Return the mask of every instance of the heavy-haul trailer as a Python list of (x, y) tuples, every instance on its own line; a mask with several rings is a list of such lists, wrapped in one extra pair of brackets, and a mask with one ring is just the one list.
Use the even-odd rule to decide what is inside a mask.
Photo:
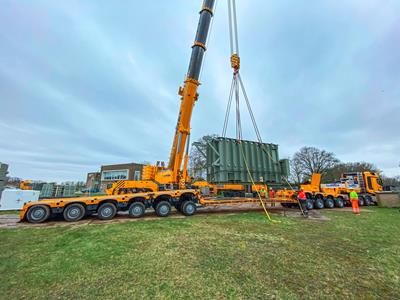
[(185, 215), (189, 216), (196, 212), (196, 205), (199, 201), (201, 193), (197, 190), (188, 189), (186, 190), (178, 190), (140, 193), (121, 195), (111, 195), (92, 197), (61, 198), (57, 199), (45, 199), (26, 203), (20, 213), (20, 220), (25, 220), (31, 223), (40, 223), (45, 221), (52, 216), (62, 215), (65, 220), (71, 222), (80, 220), (87, 215), (97, 214), (98, 218), (102, 220), (109, 220), (115, 217), (118, 211), (128, 211), (131, 217), (138, 218), (144, 215), (147, 208), (153, 208), (158, 216), (165, 217), (169, 215), (173, 206)]
[[(36, 201), (26, 203), (20, 213), (20, 221), (25, 220), (31, 223), (43, 223), (51, 217), (62, 216), (65, 221), (70, 222), (75, 222), (95, 213), (100, 220), (110, 220), (114, 218), (118, 212), (125, 211), (133, 218), (138, 218), (143, 217), (147, 209), (152, 208), (158, 217), (165, 217), (170, 216), (173, 207), (179, 212), (186, 216), (191, 216), (195, 214), (198, 206), (218, 206), (229, 205), (252, 204), (260, 204), (259, 199), (253, 198), (220, 199), (210, 198), (203, 198), (198, 190), (181, 190), (165, 191), (150, 193), (140, 193), (110, 196), (86, 197), (51, 199), (47, 199)], [(297, 202), (294, 198), (281, 197), (273, 200), (283, 203), (293, 204)], [(264, 199), (264, 204), (272, 201)]]

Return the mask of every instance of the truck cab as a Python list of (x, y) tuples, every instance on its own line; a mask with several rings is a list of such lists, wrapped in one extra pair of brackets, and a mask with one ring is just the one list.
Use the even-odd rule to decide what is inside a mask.
[(346, 173), (342, 174), (342, 180), (346, 182), (350, 185), (352, 184), (357, 185), (359, 186), (361, 194), (362, 193), (364, 193), (372, 195), (376, 195), (376, 193), (383, 190), (383, 186), (382, 181), (378, 174), (374, 172), (364, 171), (366, 172), (354, 172)]

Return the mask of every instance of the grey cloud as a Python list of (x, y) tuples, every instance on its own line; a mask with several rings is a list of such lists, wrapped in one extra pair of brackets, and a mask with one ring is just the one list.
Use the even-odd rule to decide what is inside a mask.
[[(5, 0), (0, 15), (0, 37), (3, 42), (0, 48), (0, 160), (11, 164), (11, 174), (25, 178), (53, 180), (84, 179), (85, 173), (105, 163), (167, 159), (179, 106), (178, 87), (182, 82), (186, 71), (201, 1), (177, 0), (176, 6), (164, 1), (142, 2), (132, 1), (119, 2), (99, 1), (61, 1), (39, 0), (34, 2)], [(400, 66), (399, 35), (400, 5), (398, 1), (352, 0), (340, 3), (334, 0), (293, 2), (288, 0), (276, 2), (249, 0), (238, 3), (242, 72), (264, 140), (280, 144), (282, 157), (287, 157), (303, 145), (313, 145), (335, 152), (343, 161), (364, 160), (374, 162), (389, 175), (398, 175), (400, 143), (398, 136), (400, 108), (398, 83)], [(192, 140), (209, 133), (221, 132), (231, 76), (225, 2), (219, 1), (202, 76), (200, 98), (195, 107), (192, 124)], [(244, 117), (245, 138), (254, 138), (248, 117)]]

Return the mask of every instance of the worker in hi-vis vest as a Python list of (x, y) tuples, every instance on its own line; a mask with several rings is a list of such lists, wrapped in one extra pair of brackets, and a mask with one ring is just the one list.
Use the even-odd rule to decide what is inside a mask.
[(271, 207), (275, 207), (275, 192), (271, 187), (269, 190), (269, 199), (271, 202)]
[(260, 192), (260, 196), (263, 198), (266, 197), (266, 192), (264, 188), (261, 188)]
[(352, 206), (353, 212), (355, 214), (360, 214), (359, 203), (358, 195), (355, 191), (351, 191), (349, 195)]
[(301, 209), (303, 213), (304, 217), (308, 217), (307, 200), (307, 198), (305, 193), (301, 188), (297, 195), (297, 198), (301, 207)]

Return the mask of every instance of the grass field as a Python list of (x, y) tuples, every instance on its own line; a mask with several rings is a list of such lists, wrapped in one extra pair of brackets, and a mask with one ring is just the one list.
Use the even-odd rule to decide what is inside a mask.
[(89, 299), (94, 297), (126, 299), (141, 298), (247, 298), (345, 298), (372, 298), (389, 299), (398, 298), (400, 294), (400, 214), (398, 210), (372, 208), (373, 212), (355, 216), (347, 212), (324, 211), (331, 220), (325, 222), (274, 216), (282, 223), (268, 225), (262, 213), (255, 212), (232, 215), (208, 215), (177, 219), (170, 218), (133, 222), (48, 228), (44, 227), (0, 230), (0, 299)]
[(8, 210), (6, 211), (0, 211), (0, 215), (13, 214), (19, 214), (19, 211), (15, 210)]

